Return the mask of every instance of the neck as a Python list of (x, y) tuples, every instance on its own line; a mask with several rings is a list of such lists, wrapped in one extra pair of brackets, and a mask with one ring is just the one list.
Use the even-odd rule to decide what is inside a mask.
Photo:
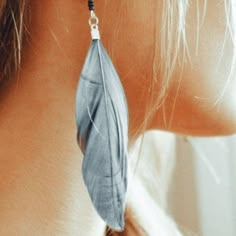
[[(74, 116), (74, 96), (80, 70), (90, 41), (87, 26), (88, 11), (85, 4), (80, 4), (81, 1), (43, 0), (43, 1), (30, 1), (31, 13), (32, 13), (29, 42), (23, 52), (23, 61), (20, 74), (16, 81), (14, 77), (3, 92), (0, 104), (0, 128), (1, 132), (0, 147), (1, 199), (0, 207), (1, 209), (0, 220), (12, 227), (4, 227), (1, 231), (3, 235), (19, 233), (23, 235), (28, 234), (35, 234), (35, 228), (38, 234), (47, 235), (57, 234), (57, 230), (66, 235), (73, 235), (79, 232), (86, 232), (90, 230), (102, 235), (105, 226), (96, 213), (87, 194), (82, 180), (81, 169), (82, 156), (76, 142), (76, 128)], [(85, 213), (87, 217), (80, 217)], [(10, 228), (16, 230), (9, 232)], [(16, 228), (21, 225), (26, 227)]]
[[(86, 2), (77, 1), (71, 0), (67, 1), (61, 0), (56, 1), (50, 0), (45, 0), (39, 1), (31, 0), (31, 6), (32, 18), (29, 41), (27, 48), (25, 48), (21, 75), (22, 79), (22, 85), (26, 90), (30, 90), (35, 97), (38, 94), (37, 100), (46, 100), (48, 106), (56, 107), (55, 105), (69, 117), (74, 118), (74, 103), (76, 90), (80, 73), (82, 69), (89, 46), (91, 42), (90, 29), (88, 24), (88, 20), (90, 15)], [(110, 25), (106, 28), (102, 17), (108, 17), (112, 19), (115, 12), (109, 11), (106, 4), (99, 4), (95, 9), (101, 25), (100, 29), (101, 35), (108, 35), (102, 41), (108, 46), (111, 38), (111, 33), (112, 25), (117, 20), (108, 21)], [(130, 125), (129, 132), (130, 140), (134, 140), (137, 135), (136, 131), (142, 122), (145, 106), (141, 105), (139, 109), (134, 112), (130, 110)], [(122, 67), (129, 65), (126, 61), (124, 62), (119, 59), (113, 58), (119, 66), (119, 70), (124, 88), (128, 92), (127, 88), (134, 87), (134, 80), (122, 79), (126, 77), (127, 69)], [(127, 93), (127, 97), (130, 108), (134, 109), (138, 97), (133, 93)], [(117, 10), (116, 3), (109, 3), (109, 7), (115, 11)], [(116, 51), (123, 52), (123, 45), (120, 44)], [(140, 89), (137, 85), (135, 94), (138, 94)], [(76, 130), (75, 126), (70, 129)], [(115, 41), (113, 45), (118, 45)], [(120, 57), (125, 58), (121, 54)], [(135, 118), (132, 114), (136, 114)]]
[[(70, 90), (72, 86), (75, 90), (78, 80), (78, 76), (83, 64), (87, 49), (90, 42), (87, 20), (89, 16), (89, 12), (85, 4), (80, 3), (80, 1), (66, 1), (59, 0), (57, 1), (32, 1), (32, 20), (30, 32), (30, 45), (25, 52), (25, 63), (24, 65), (25, 71), (33, 73), (40, 80), (45, 83), (52, 81), (56, 87), (62, 82), (64, 90), (68, 85)], [(32, 81), (32, 77), (28, 79)], [(51, 75), (58, 75), (55, 77)]]

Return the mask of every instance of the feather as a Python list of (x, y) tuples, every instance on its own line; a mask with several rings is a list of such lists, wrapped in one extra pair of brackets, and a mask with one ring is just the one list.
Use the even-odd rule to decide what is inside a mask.
[(117, 73), (107, 53), (100, 40), (92, 40), (81, 74), (76, 93), (76, 106), (75, 110), (77, 130), (77, 141), (84, 155), (82, 166), (82, 175), (90, 197), (93, 204), (98, 213), (110, 228), (119, 231), (124, 229), (124, 218), (127, 187), (128, 132), (128, 111), (126, 97), (121, 83)]

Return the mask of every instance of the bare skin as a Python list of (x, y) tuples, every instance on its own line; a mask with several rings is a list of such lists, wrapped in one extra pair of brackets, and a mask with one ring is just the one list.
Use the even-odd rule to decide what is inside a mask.
[[(75, 93), (80, 73), (90, 42), (90, 34), (87, 22), (88, 18), (88, 11), (84, 1), (65, 0), (49, 0), (35, 1), (31, 0), (31, 6), (32, 18), (30, 43), (23, 52), (23, 62), (19, 80), (13, 79), (1, 95), (0, 106), (0, 174), (1, 193), (0, 206), (0, 218), (13, 225), (19, 223), (19, 216), (24, 223), (30, 218), (37, 229), (41, 227), (42, 233), (51, 235), (56, 224), (45, 227), (44, 218), (48, 221), (52, 218), (63, 215), (60, 208), (62, 203), (67, 211), (71, 210), (68, 206), (64, 198), (70, 191), (67, 186), (73, 179), (75, 186), (80, 184), (76, 182), (76, 174), (79, 170), (80, 162), (77, 157), (81, 155), (76, 142), (76, 130), (74, 110)], [(199, 46), (199, 55), (195, 56), (195, 40), (196, 36), (195, 17), (196, 6), (192, 5), (189, 14), (189, 26), (187, 32), (192, 63), (185, 62), (181, 84), (173, 115), (173, 98), (177, 91), (180, 72), (179, 68), (175, 69), (173, 86), (165, 103), (167, 124), (172, 118), (171, 127), (167, 126), (163, 118), (163, 108), (157, 110), (150, 124), (146, 129), (159, 129), (191, 135), (224, 135), (236, 133), (236, 99), (233, 91), (236, 91), (236, 79), (232, 81), (218, 107), (212, 105), (218, 96), (219, 97), (226, 83), (227, 66), (230, 62), (232, 44), (230, 40), (226, 40), (225, 51), (218, 73), (214, 74), (220, 53), (219, 49), (223, 42), (225, 21), (220, 4), (216, 7), (209, 0), (205, 23), (201, 31)], [(114, 0), (105, 5), (106, 1), (97, 2), (96, 13), (100, 19), (100, 29), (103, 43), (111, 56), (121, 78), (127, 97), (130, 116), (130, 139), (133, 139), (137, 129), (144, 120), (146, 102), (151, 84), (153, 51), (154, 17), (153, 0), (144, 1), (138, 0), (135, 4)], [(24, 212), (24, 204), (33, 205), (34, 212)], [(161, 15), (161, 7), (157, 6), (155, 14)], [(156, 29), (160, 31), (160, 22), (155, 24)], [(5, 205), (15, 205), (10, 209)], [(158, 84), (155, 89), (158, 95)], [(71, 219), (62, 219), (66, 222)]]

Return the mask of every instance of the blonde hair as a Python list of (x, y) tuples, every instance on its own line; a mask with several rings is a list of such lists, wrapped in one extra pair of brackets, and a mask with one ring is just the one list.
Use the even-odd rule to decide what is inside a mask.
[[(188, 47), (188, 38), (186, 30), (187, 20), (187, 16), (190, 4), (194, 4), (189, 0), (166, 0), (162, 2), (161, 33), (157, 31), (155, 33), (155, 39), (153, 65), (153, 73), (152, 84), (160, 83), (158, 97), (151, 87), (150, 92), (149, 105), (147, 106), (145, 119), (139, 133), (143, 133), (156, 111), (163, 103), (168, 94), (169, 89), (173, 80), (173, 75), (176, 68), (178, 66), (182, 72), (186, 59), (191, 63), (191, 56)], [(213, 101), (213, 106), (217, 106), (224, 95), (227, 88), (233, 77), (236, 64), (236, 4), (234, 0), (222, 0), (224, 3), (224, 10), (226, 22), (225, 29), (224, 41), (222, 42), (221, 55), (219, 59), (219, 63), (221, 62), (223, 54), (226, 38), (229, 33), (233, 46), (232, 50), (233, 52), (229, 73), (228, 72), (226, 83), (220, 95)], [(195, 1), (196, 7), (196, 31), (197, 36), (196, 43), (196, 56), (198, 53), (198, 46), (200, 35), (200, 30), (203, 25), (208, 5), (208, 0), (202, 0), (203, 9), (200, 9), (200, 0)], [(173, 116), (176, 101), (182, 76), (180, 72), (179, 85), (174, 99), (174, 103), (170, 120), (167, 122), (165, 118), (165, 114), (163, 111), (163, 118), (166, 129), (170, 128)], [(160, 76), (165, 79), (158, 80)]]

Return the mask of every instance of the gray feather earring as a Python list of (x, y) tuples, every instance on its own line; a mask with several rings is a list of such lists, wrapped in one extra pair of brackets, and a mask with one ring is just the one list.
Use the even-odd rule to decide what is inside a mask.
[(94, 12), (94, 2), (90, 0), (88, 2), (90, 13), (89, 23), (91, 30), (92, 42), (88, 51), (87, 55), (77, 87), (75, 111), (77, 130), (77, 142), (84, 155), (82, 166), (82, 175), (91, 200), (97, 212), (109, 227), (117, 231), (123, 231), (125, 223), (124, 217), (125, 212), (127, 185), (128, 145), (128, 111), (126, 99), (124, 91), (118, 75), (107, 53), (100, 40), (100, 36), (98, 28), (98, 19)]

